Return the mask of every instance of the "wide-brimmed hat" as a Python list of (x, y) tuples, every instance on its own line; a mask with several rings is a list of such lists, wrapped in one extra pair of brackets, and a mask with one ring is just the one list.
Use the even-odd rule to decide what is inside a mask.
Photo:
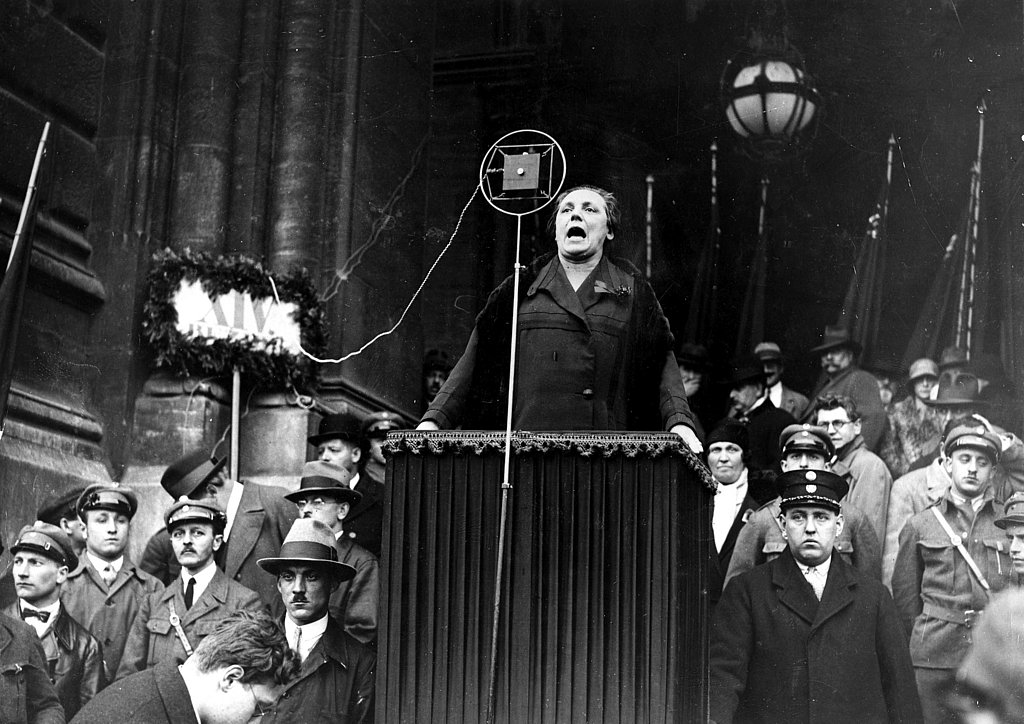
[(212, 457), (204, 450), (198, 450), (183, 457), (171, 464), (164, 473), (161, 479), (161, 485), (168, 494), (176, 500), (182, 496), (188, 496), (192, 494), (202, 485), (208, 482), (226, 466), (227, 457), (219, 459)]
[(782, 473), (777, 479), (777, 486), (782, 488), (781, 509), (785, 510), (791, 507), (803, 505), (824, 507), (841, 513), (841, 500), (848, 493), (849, 485), (844, 478), (829, 471), (800, 469)]
[(216, 533), (223, 533), (227, 522), (227, 516), (216, 502), (206, 499), (196, 500), (183, 496), (170, 507), (164, 515), (165, 525), (168, 531), (179, 525), (190, 522), (207, 523), (212, 525)]
[(86, 488), (79, 497), (76, 506), (79, 517), (83, 517), (83, 513), (89, 510), (105, 510), (123, 514), (131, 520), (138, 508), (138, 499), (134, 492), (126, 487), (115, 484), (110, 485), (101, 483), (92, 485)]
[(675, 354), (677, 365), (684, 366), (688, 369), (698, 372), (705, 372), (709, 370), (710, 366), (710, 356), (706, 347), (700, 344), (688, 343), (683, 343), (678, 349)]
[(78, 486), (55, 496), (47, 499), (37, 511), (36, 519), (58, 527), (62, 518), (71, 519), (77, 518), (76, 503), (81, 494), (85, 490), (85, 486)]
[(978, 406), (983, 405), (984, 401), (980, 399), (980, 386), (978, 378), (971, 374), (961, 373), (953, 375), (944, 373), (940, 375), (935, 399), (923, 400), (927, 405), (951, 407)]
[(1004, 529), (1009, 525), (1024, 525), (1024, 492), (1015, 492), (1004, 502), (1004, 515), (993, 522), (999, 528)]
[(298, 564), (321, 566), (340, 582), (348, 580), (355, 576), (357, 570), (349, 565), (339, 562), (335, 535), (326, 525), (311, 518), (300, 518), (294, 522), (283, 543), (278, 557), (258, 559), (257, 564), (270, 574), (277, 575), (283, 567)]
[(307, 440), (310, 445), (316, 446), (329, 440), (339, 439), (358, 444), (362, 447), (365, 443), (365, 439), (362, 433), (362, 422), (355, 414), (348, 412), (343, 413), (325, 415), (320, 421), (317, 434), (309, 436)]
[(822, 344), (811, 349), (810, 352), (814, 354), (820, 354), (834, 349), (843, 348), (848, 348), (856, 355), (860, 354), (862, 348), (860, 344), (850, 336), (849, 330), (844, 327), (828, 325), (825, 329)]
[(765, 380), (765, 375), (763, 366), (759, 361), (751, 359), (747, 359), (736, 362), (729, 368), (728, 375), (724, 381), (728, 386), (735, 387), (745, 383), (759, 381), (763, 383)]
[(354, 506), (360, 502), (363, 496), (348, 485), (352, 475), (348, 470), (337, 465), (320, 461), (311, 461), (304, 464), (299, 489), (284, 496), (288, 500), (296, 503), (308, 497), (315, 495), (322, 495), (331, 497), (341, 502), (350, 504)]
[(44, 556), (62, 566), (67, 566), (70, 571), (76, 569), (79, 561), (69, 536), (57, 526), (37, 520), (34, 524), (23, 527), (20, 531), (17, 539), (11, 548), (12, 554), (21, 551), (31, 551)]
[(942, 350), (938, 364), (940, 370), (950, 367), (962, 367), (968, 363), (968, 356), (966, 351), (960, 348), (953, 346), (949, 346)]
[(911, 383), (922, 377), (930, 377), (939, 378), (939, 367), (934, 361), (928, 358), (922, 358), (914, 361), (909, 368), (908, 379)]

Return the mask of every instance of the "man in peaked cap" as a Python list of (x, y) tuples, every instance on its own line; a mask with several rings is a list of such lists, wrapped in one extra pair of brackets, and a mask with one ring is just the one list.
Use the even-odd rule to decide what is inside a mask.
[[(919, 721), (921, 717), (906, 640), (892, 599), (878, 580), (855, 569), (834, 553), (836, 539), (844, 526), (842, 501), (849, 487), (843, 478), (829, 471), (800, 469), (784, 472), (778, 480), (782, 488), (779, 521), (788, 547), (778, 558), (730, 580), (713, 617), (710, 660), (711, 720), (720, 723), (736, 721)], [(847, 647), (835, 642), (852, 642)]]
[(364, 470), (369, 456), (369, 442), (363, 433), (362, 423), (356, 415), (348, 412), (324, 416), (320, 421), (317, 434), (307, 437), (308, 443), (315, 448), (318, 460), (343, 467), (351, 474), (349, 486), (361, 494), (361, 501), (350, 510), (346, 520), (345, 534), (378, 558), (381, 553), (384, 488), (383, 482), (372, 479)]
[(329, 608), (331, 615), (343, 624), (345, 631), (362, 643), (373, 646), (377, 636), (379, 588), (379, 563), (376, 557), (344, 534), (344, 523), (352, 507), (360, 502), (361, 494), (347, 486), (351, 475), (344, 468), (319, 461), (311, 461), (304, 465), (300, 489), (285, 496), (297, 506), (300, 518), (317, 520), (330, 528), (335, 538), (340, 562), (350, 565), (357, 571), (352, 578), (341, 583), (331, 596)]
[[(782, 500), (780, 495), (754, 512), (738, 535), (726, 577), (726, 582), (746, 571), (778, 557), (787, 547), (779, 522)], [(795, 424), (783, 429), (778, 442), (782, 457), (781, 466), (783, 471), (810, 470), (829, 471), (836, 460), (836, 451), (826, 430), (807, 424)], [(837, 536), (836, 547), (843, 558), (867, 575), (877, 579), (880, 575), (881, 547), (870, 521), (857, 507), (844, 502), (845, 523)]]
[(130, 533), (131, 520), (137, 509), (137, 499), (133, 491), (123, 486), (98, 484), (88, 487), (79, 497), (76, 507), (86, 529), (86, 552), (78, 568), (70, 573), (61, 595), (61, 601), (70, 615), (87, 629), (100, 642), (108, 677), (117, 671), (130, 627), (138, 612), (141, 601), (145, 595), (162, 590), (163, 584), (142, 570), (124, 553)]
[[(782, 430), (795, 422), (792, 415), (776, 407), (767, 396), (763, 368), (757, 360), (747, 360), (733, 367), (729, 380), (731, 409), (728, 417), (747, 423), (749, 442), (749, 467), (757, 471), (778, 471), (779, 455), (778, 439)], [(751, 491), (761, 504), (772, 497), (759, 496), (758, 491)]]
[(382, 449), (388, 432), (408, 427), (400, 414), (388, 411), (379, 411), (369, 415), (363, 420), (362, 434), (366, 438), (368, 447), (368, 458), (364, 470), (369, 477), (379, 483), (384, 484), (386, 461)]
[[(226, 479), (224, 471), (227, 461), (226, 457), (219, 459), (212, 457), (203, 450), (197, 450), (172, 463), (165, 471), (161, 479), (161, 486), (175, 502), (183, 496), (190, 496), (199, 489), (205, 490), (206, 485), (221, 482)], [(180, 566), (172, 548), (167, 528), (160, 528), (148, 541), (139, 563), (141, 568), (160, 580), (165, 586), (171, 584), (180, 575)]]
[(287, 723), (318, 720), (327, 711), (333, 719), (348, 721), (371, 721), (374, 708), (375, 654), (345, 632), (341, 624), (329, 614), (329, 601), (332, 591), (356, 573), (352, 566), (339, 562), (334, 535), (328, 527), (313, 519), (304, 518), (296, 521), (276, 557), (260, 559), (258, 564), (275, 579), (286, 610), (284, 627), (289, 645), (303, 661), (299, 677), (288, 685), (272, 712), (266, 714), (263, 721)]
[(256, 593), (226, 576), (215, 564), (214, 555), (223, 543), (223, 532), (227, 517), (213, 500), (195, 500), (183, 496), (165, 512), (164, 520), (181, 573), (165, 590), (146, 596), (131, 627), (116, 680), (166, 661), (181, 663), (190, 655), (201, 640), (212, 632), (221, 621), (240, 609), (256, 612), (267, 610)]
[(1017, 586), (1024, 584), (1024, 493), (1018, 492), (1011, 495), (1004, 504), (1004, 515), (995, 521), (995, 525), (1005, 531), (1009, 556), (1015, 573), (1017, 577)]
[(17, 588), (18, 602), (5, 609), (4, 614), (26, 621), (34, 629), (42, 645), (50, 676), (67, 718), (71, 717), (106, 685), (106, 678), (100, 645), (84, 627), (70, 616), (60, 601), (60, 592), (69, 572), (79, 566), (72, 540), (59, 528), (51, 524), (38, 521), (33, 525), (22, 528), (11, 550), (14, 560), (12, 569)]
[(910, 367), (907, 383), (909, 393), (906, 398), (894, 404), (888, 414), (888, 424), (879, 453), (895, 478), (899, 477), (908, 472), (912, 463), (937, 446), (941, 439), (944, 420), (941, 411), (928, 403), (938, 382), (939, 370), (935, 362), (925, 357), (915, 361)]
[(784, 358), (780, 347), (776, 342), (765, 341), (757, 345), (754, 350), (754, 355), (762, 364), (769, 397), (776, 407), (789, 413), (795, 418), (799, 418), (807, 407), (809, 402), (806, 396), (789, 388), (783, 384), (781, 378), (784, 371)]
[[(857, 366), (856, 359), (861, 350), (859, 344), (851, 338), (848, 329), (827, 325), (822, 344), (812, 349), (810, 353), (820, 355), (821, 364), (825, 377), (812, 396), (811, 400), (828, 395), (846, 396), (854, 400), (861, 415), (863, 438), (868, 449), (874, 451), (880, 444), (886, 421), (886, 414), (879, 391), (878, 382), (874, 376)], [(800, 421), (814, 423), (815, 412), (812, 405), (808, 407)]]
[(910, 518), (899, 535), (899, 548), (891, 581), (893, 596), (911, 641), (910, 649), (919, 691), (927, 722), (955, 722), (959, 719), (946, 698), (953, 687), (956, 671), (971, 644), (972, 630), (992, 593), (1014, 584), (1016, 577), (1007, 552), (1004, 534), (994, 523), (1004, 515), (1003, 505), (995, 499), (990, 479), (1001, 449), (1000, 439), (980, 423), (957, 425), (947, 432), (943, 443), (944, 465), (952, 484), (936, 504)]

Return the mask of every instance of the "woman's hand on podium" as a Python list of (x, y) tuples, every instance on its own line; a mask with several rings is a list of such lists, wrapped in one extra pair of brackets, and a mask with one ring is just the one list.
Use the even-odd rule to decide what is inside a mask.
[(423, 420), (417, 425), (416, 429), (419, 430), (435, 431), (441, 429), (434, 421), (430, 420)]
[(688, 447), (696, 454), (702, 454), (704, 449), (703, 445), (696, 435), (693, 429), (685, 425), (679, 424), (671, 428), (670, 432), (679, 436)]

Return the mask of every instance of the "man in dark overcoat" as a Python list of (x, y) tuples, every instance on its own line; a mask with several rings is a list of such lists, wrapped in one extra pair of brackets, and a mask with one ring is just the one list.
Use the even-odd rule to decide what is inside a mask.
[(832, 553), (834, 541), (843, 524), (840, 501), (848, 488), (844, 479), (829, 471), (795, 470), (782, 474), (782, 517), (788, 548), (781, 556), (730, 581), (715, 611), (711, 636), (711, 720), (721, 724), (733, 722), (810, 723), (920, 722), (922, 716), (906, 641), (893, 600), (879, 581), (863, 574)]

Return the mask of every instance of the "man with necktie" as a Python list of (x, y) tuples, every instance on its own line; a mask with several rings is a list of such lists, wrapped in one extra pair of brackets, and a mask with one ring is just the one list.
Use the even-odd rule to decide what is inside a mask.
[(237, 610), (266, 611), (257, 594), (226, 576), (215, 564), (214, 555), (223, 543), (222, 537), (226, 516), (214, 501), (182, 498), (165, 513), (165, 521), (174, 553), (181, 570), (180, 574), (166, 589), (146, 597), (131, 628), (118, 671), (115, 678), (119, 679), (165, 661), (183, 662), (192, 653), (200, 641), (215, 630), (219, 623)]
[(710, 719), (715, 722), (918, 722), (922, 716), (906, 641), (892, 597), (878, 580), (859, 571), (832, 552), (835, 541), (844, 524), (840, 502), (849, 487), (843, 478), (829, 471), (800, 469), (784, 472), (779, 479), (782, 492), (780, 520), (788, 548), (777, 558), (730, 580), (714, 613), (711, 636), (710, 673)]

